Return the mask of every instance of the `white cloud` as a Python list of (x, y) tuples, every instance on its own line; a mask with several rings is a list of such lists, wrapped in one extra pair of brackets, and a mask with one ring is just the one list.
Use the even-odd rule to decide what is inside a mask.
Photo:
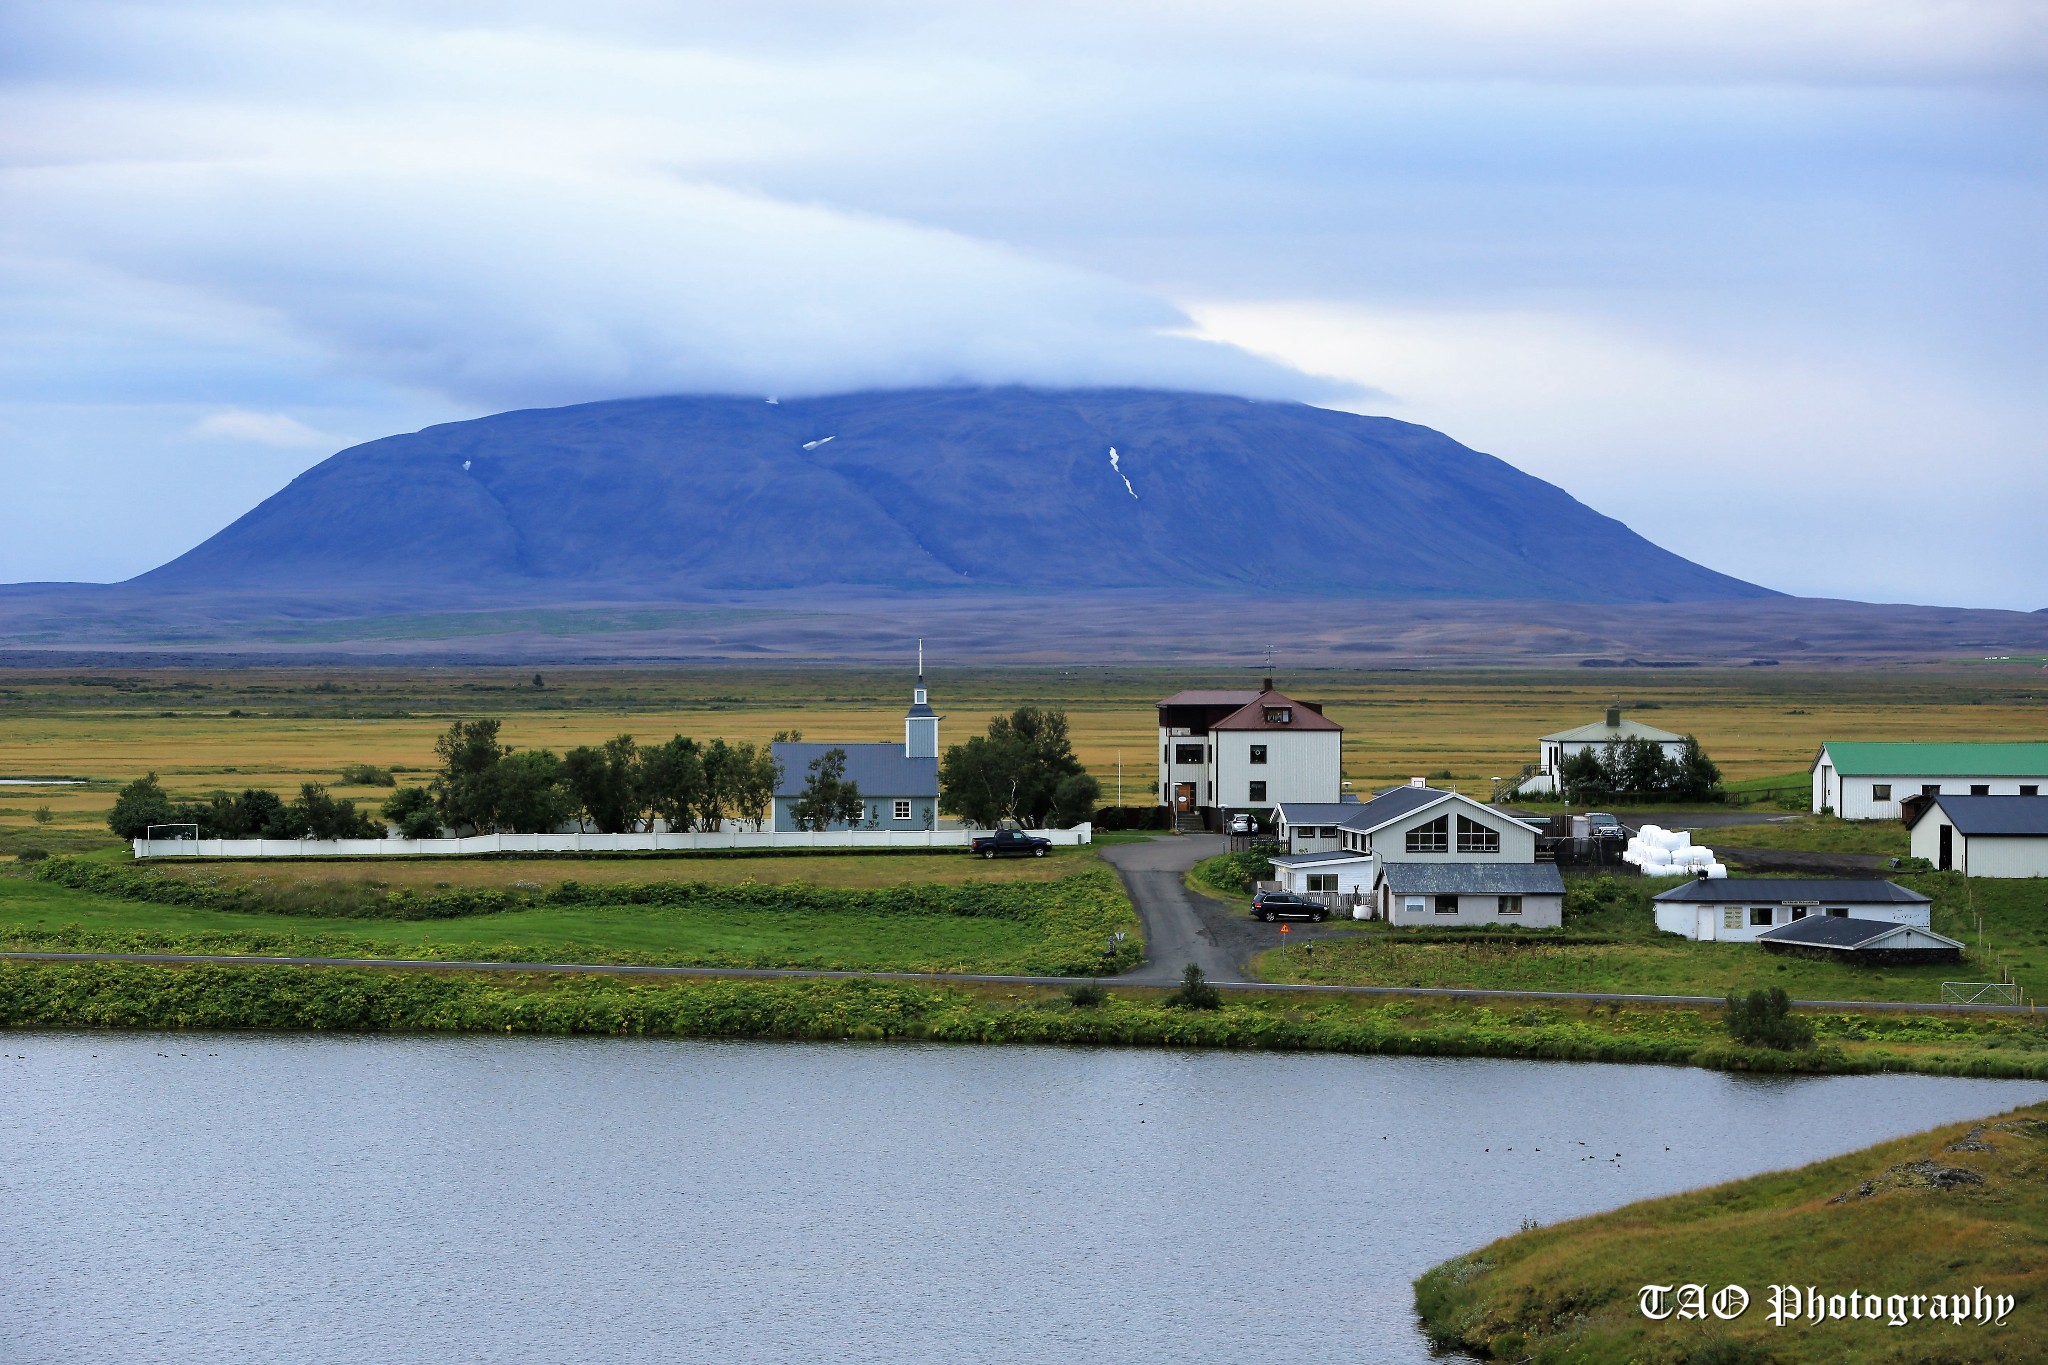
[(332, 447), (337, 444), (334, 439), (306, 425), (288, 414), (256, 412), (236, 409), (207, 414), (188, 428), (190, 434), (198, 438), (238, 441), (286, 449), (320, 447)]

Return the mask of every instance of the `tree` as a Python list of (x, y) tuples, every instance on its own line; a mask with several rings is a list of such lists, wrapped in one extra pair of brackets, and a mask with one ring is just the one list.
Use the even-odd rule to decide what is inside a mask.
[(583, 745), (569, 752), (562, 761), (562, 778), (577, 807), (600, 832), (611, 834), (628, 832), (638, 826), (644, 806), (640, 757), (636, 741), (629, 735), (620, 735), (595, 748)]
[(721, 738), (712, 740), (702, 751), (701, 761), (703, 784), (696, 808), (699, 829), (714, 832), (719, 829), (734, 799), (733, 790), (737, 775), (738, 753)]
[(290, 807), (291, 823), (297, 826), (303, 837), (318, 839), (383, 838), (385, 833), (383, 825), (358, 812), (353, 801), (334, 799), (323, 785), (309, 782), (302, 785), (300, 793)]
[(498, 741), (500, 721), (492, 719), (473, 721), (456, 720), (436, 742), (435, 750), (443, 765), (430, 785), (443, 822), (453, 828), (467, 827), (481, 832), (494, 828), (497, 786), (496, 771), (501, 760), (511, 752)]
[(408, 839), (423, 839), (437, 837), (441, 828), (440, 817), (431, 793), (426, 787), (406, 787), (386, 799), (381, 808), (384, 819), (397, 826), (402, 837)]
[(542, 749), (514, 752), (502, 757), (492, 773), (494, 789), (490, 828), (495, 832), (550, 833), (575, 814), (575, 797), (560, 783), (562, 763), (552, 751)]
[(108, 816), (109, 829), (118, 837), (128, 839), (145, 837), (148, 826), (170, 823), (175, 817), (169, 797), (163, 790), (154, 772), (122, 788)]
[(38, 826), (47, 826), (54, 821), (54, 813), (47, 803), (34, 808), (31, 817)]
[(653, 819), (662, 821), (671, 832), (688, 829), (706, 788), (702, 754), (694, 740), (678, 735), (661, 745), (642, 752), (639, 776), (641, 795)]
[(1677, 762), (1673, 793), (1676, 799), (1694, 801), (1716, 799), (1722, 782), (1720, 770), (1707, 755), (1695, 737), (1687, 734), (1684, 743), (1684, 748)]
[(736, 747), (728, 769), (728, 782), (731, 794), (731, 809), (736, 816), (751, 821), (756, 831), (760, 828), (768, 813), (782, 777), (781, 767), (769, 746), (746, 743)]
[(790, 809), (792, 818), (799, 830), (826, 831), (835, 824), (858, 825), (864, 813), (864, 802), (856, 784), (845, 779), (846, 750), (834, 747), (813, 759), (807, 769), (806, 784)]
[(1099, 785), (1086, 776), (1071, 747), (1065, 711), (1025, 705), (1006, 716), (992, 717), (986, 734), (949, 748), (940, 765), (941, 808), (978, 826), (991, 827), (1007, 819), (1030, 827), (1074, 823), (1085, 817), (1099, 797)]
[(1739, 1043), (1788, 1051), (1801, 1050), (1813, 1046), (1814, 1032), (1810, 1021), (1791, 1014), (1789, 997), (1781, 987), (1767, 990), (1753, 990), (1745, 997), (1732, 993), (1726, 998), (1725, 1019), (1729, 1034)]

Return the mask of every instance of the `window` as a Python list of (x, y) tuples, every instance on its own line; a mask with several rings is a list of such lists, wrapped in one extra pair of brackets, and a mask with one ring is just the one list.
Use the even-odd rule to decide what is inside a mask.
[(907, 799), (898, 799), (893, 802), (893, 818), (898, 821), (906, 821), (912, 818), (912, 802)]
[(1248, 784), (1248, 796), (1250, 801), (1255, 803), (1266, 801), (1267, 784), (1263, 781), (1253, 781)]
[(1522, 897), (1518, 895), (1503, 895), (1498, 898), (1498, 913), (1502, 916), (1519, 916), (1522, 912)]
[(1790, 920), (1797, 921), (1803, 919), (1808, 913), (1808, 908), (1803, 906), (1795, 906), (1791, 908)]
[(1438, 915), (1455, 915), (1459, 913), (1459, 896), (1447, 894), (1434, 896), (1434, 912)]
[(1936, 784), (1923, 784), (1920, 789), (1920, 794), (1924, 796), (1937, 796), (1941, 794), (1940, 784)]
[(1174, 763), (1184, 765), (1202, 765), (1205, 761), (1205, 746), (1200, 744), (1179, 744), (1175, 746)]
[(1770, 907), (1752, 907), (1749, 913), (1749, 922), (1752, 927), (1769, 927), (1774, 921), (1774, 910)]
[(1974, 796), (1987, 796), (1991, 794), (1989, 784), (1973, 784), (1970, 788), (1970, 794)]
[(1406, 897), (1404, 903), (1405, 909), (1411, 913), (1423, 913), (1427, 907), (1425, 898), (1417, 896)]
[(1892, 789), (1890, 784), (1873, 784), (1872, 793), (1872, 800), (1882, 802), (1892, 800)]
[(1405, 848), (1408, 853), (1443, 853), (1449, 851), (1449, 817), (1445, 815), (1406, 832)]
[(1500, 849), (1500, 836), (1498, 831), (1460, 815), (1457, 819), (1457, 848), (1460, 853), (1498, 853)]
[(1846, 918), (1849, 916), (1849, 910), (1845, 907), (1831, 907), (1826, 910), (1827, 917)]
[(1291, 724), (1292, 712), (1291, 707), (1268, 707), (1263, 710), (1265, 723), (1274, 724)]
[(1267, 763), (1268, 745), (1251, 745), (1249, 749), (1249, 763), (1256, 765), (1263, 765)]
[(1338, 837), (1339, 833), (1339, 827), (1331, 826), (1321, 828), (1319, 833), (1320, 837), (1327, 839), (1334, 839)]
[(1738, 929), (1742, 927), (1743, 919), (1743, 913), (1741, 907), (1728, 907), (1724, 910), (1723, 927), (1727, 929)]
[(2039, 789), (2038, 785), (2023, 784), (2018, 789), (2018, 794), (2022, 796), (2039, 796)]
[(1310, 874), (1306, 879), (1307, 890), (1312, 893), (1318, 892), (1333, 893), (1338, 890), (1338, 874)]

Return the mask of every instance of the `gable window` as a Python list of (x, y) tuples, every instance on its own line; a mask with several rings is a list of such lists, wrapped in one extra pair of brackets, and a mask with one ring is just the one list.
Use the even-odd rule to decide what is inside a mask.
[(1970, 794), (1974, 796), (1986, 796), (1990, 794), (1990, 788), (1989, 784), (1973, 784), (1970, 788)]
[(1872, 799), (1880, 802), (1892, 800), (1892, 789), (1890, 784), (1879, 784), (1873, 784), (1872, 793)]
[(1264, 707), (1264, 719), (1267, 724), (1291, 724), (1292, 714), (1292, 708), (1286, 706)]
[(898, 821), (906, 821), (912, 818), (912, 802), (907, 799), (896, 799), (893, 804), (893, 818)]
[(1434, 896), (1434, 912), (1438, 915), (1455, 915), (1459, 913), (1459, 897), (1453, 893)]
[(1743, 924), (1743, 910), (1739, 907), (1728, 907), (1724, 909), (1723, 927), (1727, 929), (1740, 929)]
[(1749, 922), (1752, 927), (1768, 927), (1773, 923), (1774, 911), (1771, 907), (1755, 907), (1750, 910)]
[(1443, 853), (1449, 851), (1449, 816), (1445, 815), (1406, 831), (1405, 850), (1410, 853)]
[(1264, 802), (1267, 798), (1267, 784), (1263, 781), (1253, 781), (1248, 784), (1248, 792), (1249, 800), (1253, 802)]
[(1522, 897), (1518, 895), (1503, 895), (1498, 898), (1498, 913), (1502, 916), (1519, 916), (1522, 912)]
[(1267, 763), (1268, 746), (1256, 744), (1249, 746), (1249, 763), (1256, 765), (1262, 765)]
[(1500, 849), (1500, 836), (1497, 830), (1460, 815), (1457, 819), (1457, 848), (1460, 853), (1498, 853)]
[(1205, 763), (1205, 746), (1200, 744), (1177, 744), (1175, 748), (1175, 763), (1183, 765), (1199, 765)]

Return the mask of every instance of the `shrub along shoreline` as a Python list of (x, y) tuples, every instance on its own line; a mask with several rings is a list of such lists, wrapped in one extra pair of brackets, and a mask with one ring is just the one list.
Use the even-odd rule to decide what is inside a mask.
[(2031, 1018), (1811, 1016), (1819, 1046), (1790, 1053), (1731, 1042), (1718, 1010), (1578, 1004), (1525, 1008), (1417, 998), (1311, 999), (1231, 995), (1216, 1009), (1184, 1008), (1159, 988), (1114, 987), (1101, 999), (1033, 986), (881, 980), (643, 979), (552, 973), (493, 973), (253, 966), (0, 962), (0, 1027), (337, 1031), (513, 1032), (628, 1036), (1162, 1046), (1691, 1065), (1729, 1071), (1824, 1074), (1908, 1072), (2048, 1080), (2048, 1026)]

